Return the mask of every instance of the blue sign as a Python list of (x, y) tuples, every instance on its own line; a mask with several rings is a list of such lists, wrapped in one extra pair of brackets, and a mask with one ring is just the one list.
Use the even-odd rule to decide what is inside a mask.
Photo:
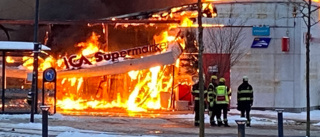
[(270, 27), (268, 26), (263, 26), (259, 27), (252, 27), (252, 35), (255, 36), (269, 36), (270, 34)]
[(268, 46), (271, 40), (271, 38), (254, 38), (253, 42), (251, 46), (251, 48), (268, 48)]
[(55, 70), (52, 68), (48, 68), (50, 69), (46, 69), (44, 72), (44, 79), (49, 82), (53, 81), (54, 79), (55, 81), (56, 74)]

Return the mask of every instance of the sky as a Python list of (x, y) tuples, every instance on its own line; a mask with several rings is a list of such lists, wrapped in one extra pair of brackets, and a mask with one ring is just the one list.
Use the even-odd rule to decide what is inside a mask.
[[(13, 119), (29, 119), (31, 114), (22, 114), (12, 115), (2, 114), (0, 116), (0, 132), (0, 136), (4, 136), (27, 137), (40, 137), (41, 133), (42, 125), (41, 123), (14, 123), (4, 122)], [(64, 126), (49, 126), (49, 131), (51, 130), (55, 131), (58, 137), (107, 137), (137, 137), (121, 133), (103, 132), (97, 131), (76, 129), (76, 128)], [(252, 116), (252, 120), (251, 123), (255, 125), (277, 125), (277, 111), (263, 111), (253, 110), (250, 112), (254, 115), (259, 115), (259, 117)], [(306, 112), (294, 113), (284, 112), (283, 115), (284, 119), (284, 123), (290, 123), (295, 121), (299, 121), (305, 120), (306, 116)], [(60, 114), (56, 114), (48, 117), (51, 119), (62, 120), (75, 121), (82, 118), (75, 116), (65, 116)], [(239, 115), (239, 111), (235, 110), (236, 109), (231, 109), (230, 114), (232, 114), (228, 116), (229, 124), (232, 125), (236, 125), (235, 120), (240, 118)], [(320, 126), (320, 110), (314, 110), (310, 112), (311, 114), (311, 120), (317, 122), (311, 123), (315, 126)], [(183, 118), (192, 121), (194, 117), (194, 114), (176, 114), (172, 115), (166, 115), (162, 117), (169, 118)], [(16, 131), (21, 130), (20, 133), (29, 132), (29, 134), (23, 134), (8, 132), (3, 132), (2, 128), (3, 129), (13, 128), (14, 127)], [(209, 124), (209, 116), (205, 114), (205, 122)], [(36, 119), (40, 119), (43, 117), (37, 114), (33, 117)], [(30, 135), (30, 132), (39, 132), (38, 135)], [(141, 137), (157, 137), (153, 136), (147, 135)]]

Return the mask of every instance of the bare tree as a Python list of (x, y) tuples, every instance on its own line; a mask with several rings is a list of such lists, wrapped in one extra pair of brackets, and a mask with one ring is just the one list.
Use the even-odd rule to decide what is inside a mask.
[[(208, 35), (205, 40), (206, 41), (205, 50), (206, 52), (213, 53), (217, 54), (217, 59), (214, 60), (214, 64), (216, 64), (219, 70), (217, 75), (222, 77), (224, 73), (225, 73), (241, 59), (245, 53), (245, 49), (243, 48), (242, 43), (243, 42), (245, 37), (243, 27), (246, 21), (241, 21), (238, 19), (232, 19), (230, 18), (228, 22), (228, 26), (222, 27), (207, 28), (206, 30)], [(215, 19), (215, 23), (220, 24), (222, 23), (221, 19)]]
[(294, 3), (293, 16), (295, 17), (302, 18), (304, 22), (307, 27), (306, 40), (306, 99), (307, 105), (306, 103), (307, 113), (307, 119), (306, 136), (309, 137), (310, 137), (310, 53), (311, 31), (311, 27), (315, 25), (320, 21), (316, 15), (317, 14), (314, 13), (318, 11), (320, 7), (315, 5), (313, 5), (312, 0), (293, 0), (290, 2)]

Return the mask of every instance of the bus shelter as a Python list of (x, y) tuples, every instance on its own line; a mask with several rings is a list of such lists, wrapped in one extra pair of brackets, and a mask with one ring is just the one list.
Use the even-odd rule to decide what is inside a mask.
[[(6, 88), (7, 84), (6, 71), (6, 57), (10, 56), (11, 57), (18, 57), (31, 56), (33, 52), (34, 48), (34, 45), (38, 43), (30, 42), (25, 42), (7, 41), (0, 41), (0, 51), (2, 58), (2, 76), (1, 83), (2, 81), (1, 100), (1, 107), (2, 113), (5, 113), (6, 103)], [(41, 49), (40, 50), (46, 51), (51, 50), (50, 48), (44, 45), (40, 44)], [(28, 75), (24, 76), (27, 77), (27, 76)], [(20, 68), (15, 68), (18, 69)]]

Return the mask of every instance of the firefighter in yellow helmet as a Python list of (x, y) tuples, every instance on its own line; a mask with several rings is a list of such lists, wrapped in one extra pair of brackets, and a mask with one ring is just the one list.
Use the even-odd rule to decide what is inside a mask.
[[(194, 97), (194, 107), (195, 115), (194, 126), (199, 126), (200, 124), (199, 116), (201, 115), (199, 115), (200, 109), (200, 89), (199, 78), (197, 77), (193, 77), (193, 81), (196, 83), (192, 86), (192, 90), (191, 92)], [(204, 87), (204, 97), (208, 96), (207, 95), (207, 91), (205, 85)], [(205, 105), (205, 102), (204, 103)]]
[[(229, 89), (225, 84), (225, 79), (220, 77), (218, 86), (216, 88), (216, 102), (218, 110), (217, 112), (217, 116), (218, 126), (220, 126), (224, 124), (225, 127), (231, 127), (228, 124), (227, 115), (228, 111), (229, 99), (230, 94), (231, 96), (231, 91), (229, 91)], [(221, 116), (221, 112), (223, 109), (223, 122), (222, 124)]]
[(210, 121), (210, 125), (212, 126), (216, 126), (215, 119), (214, 121), (215, 116), (217, 119), (217, 110), (215, 98), (216, 98), (216, 88), (218, 85), (217, 79), (218, 81), (218, 79), (216, 75), (212, 75), (210, 79), (210, 82), (208, 86), (208, 95), (207, 100), (209, 104), (209, 109)]

